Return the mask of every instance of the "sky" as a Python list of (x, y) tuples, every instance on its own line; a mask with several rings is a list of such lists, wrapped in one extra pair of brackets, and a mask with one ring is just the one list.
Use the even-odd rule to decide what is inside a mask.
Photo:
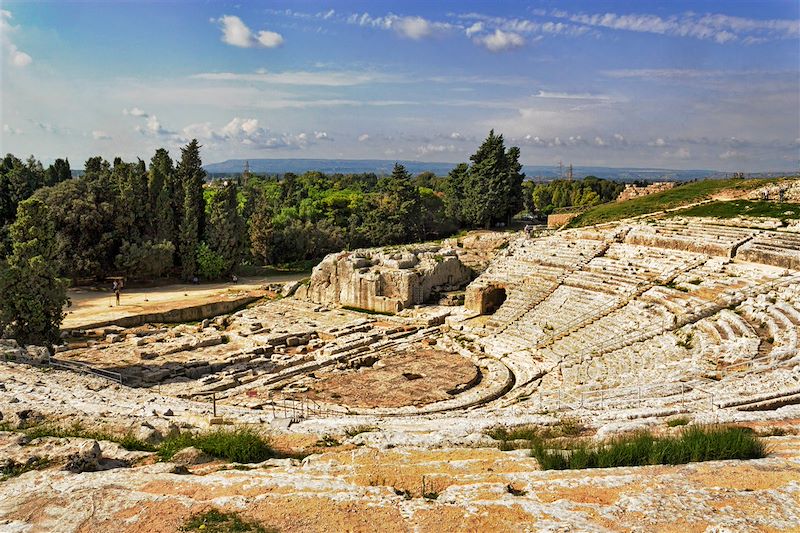
[(0, 1), (0, 125), (0, 151), (23, 157), (32, 154), (46, 163), (66, 156), (77, 169), (92, 155), (149, 160), (158, 146), (178, 157), (179, 147), (195, 137), (203, 144), (202, 157), (208, 163), (234, 158), (317, 158), (378, 159), (465, 162), (492, 128), (505, 136), (507, 145), (520, 146), (522, 162), (533, 165), (613, 166), (734, 171), (797, 170), (800, 166), (800, 4), (797, 0), (663, 1), (367, 1), (226, 2), (222, 1)]

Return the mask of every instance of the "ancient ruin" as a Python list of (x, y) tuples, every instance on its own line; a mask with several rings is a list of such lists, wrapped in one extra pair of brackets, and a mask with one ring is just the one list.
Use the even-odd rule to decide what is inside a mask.
[[(269, 504), (298, 505), (297, 483), (307, 483), (328, 526), (357, 528), (333, 495), (344, 492), (361, 520), (385, 519), (418, 525), (435, 523), (419, 508), (402, 506), (429, 490), (457, 511), (459, 528), (509, 528), (515, 519), (541, 524), (556, 499), (578, 502), (603, 479), (604, 492), (591, 505), (593, 519), (563, 509), (559, 518), (580, 528), (600, 528), (597, 516), (631, 504), (630, 494), (657, 489), (652, 505), (675, 505), (682, 490), (705, 492), (710, 502), (720, 475), (740, 503), (706, 522), (787, 529), (798, 520), (797, 512), (777, 503), (797, 492), (779, 476), (751, 483), (735, 464), (670, 467), (668, 477), (684, 480), (667, 489), (665, 478), (646, 482), (631, 468), (618, 471), (619, 478), (587, 478), (584, 474), (539, 472), (524, 453), (495, 451), (486, 430), (501, 425), (537, 424), (546, 427), (577, 419), (597, 438), (636, 428), (662, 426), (675, 416), (697, 421), (780, 425), (800, 416), (800, 241), (794, 227), (776, 219), (763, 227), (739, 227), (718, 219), (670, 217), (624, 221), (531, 237), (523, 233), (475, 233), (440, 244), (361, 250), (328, 255), (305, 283), (289, 282), (285, 290), (233, 312), (187, 324), (111, 325), (70, 329), (55, 354), (5, 341), (0, 376), (0, 412), (6, 429), (23, 428), (46, 420), (92, 424), (100, 420), (151, 443), (171, 434), (221, 423), (243, 424), (268, 430), (276, 443), (327, 442), (344, 448), (305, 459), (272, 459), (255, 473), (221, 470), (198, 450), (188, 450), (171, 462), (130, 468), (153, 454), (127, 451), (114, 444), (58, 439), (22, 446), (11, 433), (0, 433), (0, 446), (18, 460), (42, 456), (61, 457), (76, 471), (99, 471), (88, 490), (107, 493), (111, 482), (133, 487), (146, 500), (132, 524), (153, 519), (161, 505), (149, 500), (153, 486), (184, 514), (247, 478), (256, 491), (276, 491)], [(26, 520), (46, 529), (54, 518), (21, 513), (58, 489), (69, 501), (79, 489), (67, 471), (57, 471), (55, 487), (31, 497), (25, 487), (42, 484), (47, 469), (0, 484), (0, 525), (19, 529)], [(205, 475), (185, 478), (193, 499), (177, 504), (177, 489), (166, 490), (182, 467)], [(107, 523), (71, 506), (70, 531)], [(790, 460), (784, 452), (757, 464), (790, 477)], [(114, 496), (122, 516), (133, 516), (131, 501)], [(771, 509), (769, 518), (742, 511), (749, 504)], [(777, 449), (796, 449), (797, 437), (779, 437)], [(511, 503), (523, 505), (511, 517), (495, 509)], [(261, 510), (255, 514), (286, 525), (286, 518)], [(447, 461), (463, 461), (464, 470), (454, 471)], [(474, 514), (492, 508), (488, 519)]]

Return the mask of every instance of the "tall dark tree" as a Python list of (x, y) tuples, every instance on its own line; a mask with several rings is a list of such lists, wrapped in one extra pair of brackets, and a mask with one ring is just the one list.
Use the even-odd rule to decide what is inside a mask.
[(402, 164), (395, 164), (392, 175), (381, 180), (378, 187), (380, 195), (377, 199), (377, 205), (367, 215), (365, 223), (370, 240), (381, 245), (405, 242), (416, 240), (421, 237), (421, 204), (419, 192), (411, 177)]
[(149, 232), (149, 236), (156, 242), (172, 242), (176, 241), (177, 227), (175, 217), (176, 207), (173, 203), (173, 196), (178, 192), (174, 190), (175, 180), (173, 162), (165, 148), (159, 148), (151, 160), (148, 176), (148, 195), (151, 215), (150, 219), (151, 223)]
[(469, 170), (469, 166), (465, 163), (461, 163), (456, 166), (448, 175), (445, 179), (444, 184), (444, 202), (445, 216), (455, 221), (459, 224), (463, 221), (462, 208), (464, 197), (464, 186)]
[(506, 152), (502, 135), (496, 135), (492, 129), (487, 138), (471, 158), (472, 163), (465, 183), (462, 213), (465, 221), (472, 226), (488, 227), (497, 222), (508, 222), (522, 208), (522, 194), (521, 185), (524, 178), (519, 161), (519, 148), (513, 147)]
[(238, 188), (235, 184), (231, 183), (218, 190), (213, 196), (208, 206), (207, 245), (222, 258), (224, 262), (222, 273), (230, 273), (239, 263), (243, 250), (245, 228), (244, 222), (238, 212), (238, 203), (237, 198)]
[(200, 146), (197, 140), (193, 139), (187, 146), (181, 149), (181, 160), (177, 168), (177, 174), (183, 187), (183, 210), (179, 238), (179, 255), (184, 279), (189, 279), (197, 273), (196, 252), (204, 234), (205, 225), (203, 187), (206, 176), (199, 153)]
[(63, 308), (67, 301), (66, 291), (67, 281), (57, 276), (54, 259), (55, 249), (55, 226), (44, 203), (35, 197), (19, 204), (17, 219), (11, 227), (12, 252), (6, 261), (6, 266), (0, 279), (0, 293), (3, 297), (0, 301), (0, 324), (5, 334), (25, 344), (54, 344), (60, 337), (59, 327), (64, 315)]
[(68, 158), (67, 160), (58, 158), (46, 169), (45, 176), (45, 186), (51, 186), (71, 178), (71, 171)]

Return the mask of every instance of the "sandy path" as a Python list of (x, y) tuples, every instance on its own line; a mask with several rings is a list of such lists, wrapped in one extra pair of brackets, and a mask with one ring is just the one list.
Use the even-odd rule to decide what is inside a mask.
[(68, 295), (72, 304), (66, 309), (67, 313), (62, 325), (64, 329), (77, 328), (84, 324), (101, 322), (139, 314), (168, 311), (174, 309), (199, 305), (217, 301), (222, 298), (240, 296), (259, 289), (265, 284), (298, 280), (307, 277), (308, 273), (291, 273), (274, 276), (254, 278), (240, 278), (239, 283), (216, 283), (195, 285), (187, 284), (177, 284), (148, 288), (123, 289), (120, 305), (115, 305), (114, 295), (109, 286), (103, 290), (85, 287), (70, 289)]

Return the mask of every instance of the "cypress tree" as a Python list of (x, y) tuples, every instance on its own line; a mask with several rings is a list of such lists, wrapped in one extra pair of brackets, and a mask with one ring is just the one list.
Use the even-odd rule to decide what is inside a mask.
[(237, 198), (238, 188), (233, 182), (216, 192), (209, 203), (208, 216), (207, 237), (206, 242), (211, 249), (224, 259), (223, 273), (229, 273), (238, 265), (243, 249), (243, 239), (245, 230), (244, 222), (238, 212), (238, 203)]
[(197, 273), (196, 258), (196, 251), (204, 232), (204, 207), (203, 186), (206, 174), (202, 167), (199, 151), (200, 146), (194, 138), (186, 147), (181, 149), (181, 160), (177, 169), (177, 174), (182, 185), (183, 197), (183, 212), (180, 224), (179, 245), (179, 255), (184, 279), (189, 279)]
[(64, 316), (63, 308), (67, 301), (66, 290), (68, 281), (57, 276), (54, 258), (55, 252), (55, 226), (45, 204), (37, 198), (30, 198), (18, 206), (17, 219), (10, 229), (12, 250), (0, 275), (0, 292), (3, 296), (0, 302), (0, 329), (5, 334), (25, 344), (31, 343), (53, 345), (60, 337), (59, 327)]
[(150, 206), (151, 226), (149, 233), (153, 240), (157, 242), (176, 242), (176, 237), (175, 209), (172, 203), (173, 188), (175, 181), (173, 163), (166, 149), (159, 148), (151, 160), (148, 178), (148, 197)]

